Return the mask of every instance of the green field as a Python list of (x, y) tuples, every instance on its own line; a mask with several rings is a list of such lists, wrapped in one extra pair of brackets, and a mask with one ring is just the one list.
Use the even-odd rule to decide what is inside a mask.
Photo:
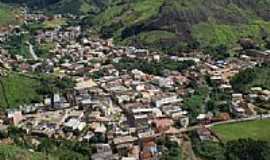
[(234, 140), (244, 138), (250, 138), (258, 140), (261, 140), (270, 141), (270, 121), (269, 119), (267, 120), (262, 120), (254, 121), (239, 123), (229, 124), (223, 125), (219, 125), (212, 128), (215, 133), (225, 142), (232, 140)]
[(41, 86), (41, 85), (40, 81), (28, 78), (24, 76), (17, 74), (11, 73), (13, 74), (10, 74), (6, 77), (0, 79), (3, 84), (4, 88), (0, 86), (0, 108), (7, 108), (9, 103), (9, 107), (16, 107), (19, 105), (26, 103), (30, 103), (34, 101), (39, 101), (41, 98), (37, 91)]

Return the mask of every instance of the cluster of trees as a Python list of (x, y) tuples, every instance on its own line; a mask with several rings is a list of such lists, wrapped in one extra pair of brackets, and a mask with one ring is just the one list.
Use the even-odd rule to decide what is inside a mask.
[(37, 148), (36, 151), (43, 153), (46, 153), (47, 155), (51, 155), (54, 157), (56, 157), (61, 160), (61, 159), (66, 160), (86, 160), (90, 159), (91, 152), (92, 146), (88, 143), (79, 142), (63, 140), (54, 140), (46, 138), (43, 138)]
[(1, 0), (1, 2), (7, 3), (11, 3), (24, 4), (28, 6), (28, 7), (35, 8), (44, 8), (48, 7), (48, 5), (54, 4), (60, 1), (61, 0)]
[(11, 35), (7, 41), (2, 44), (1, 43), (1, 48), (2, 47), (8, 50), (11, 55), (21, 55), (27, 57), (29, 57), (30, 56), (29, 49), (28, 45), (26, 43), (29, 39), (29, 35), (27, 34), (21, 34), (19, 35)]
[(260, 86), (267, 89), (270, 89), (270, 82), (269, 78), (270, 70), (270, 65), (268, 64), (262, 64), (261, 66), (257, 66), (254, 68), (249, 68), (245, 70), (242, 71), (232, 78), (231, 83), (233, 87), (234, 90), (241, 92), (247, 92), (250, 88), (248, 87), (256, 86)]
[(208, 88), (206, 86), (202, 86), (204, 87), (197, 88), (192, 96), (185, 99), (184, 100), (184, 106), (183, 104), (184, 109), (189, 111), (190, 115), (191, 123), (196, 122), (196, 117), (202, 112), (203, 108), (205, 105), (205, 101), (208, 95)]
[[(31, 149), (35, 151), (35, 153), (41, 153), (45, 155), (48, 155), (54, 159), (61, 160), (89, 160), (92, 152), (95, 149), (90, 143), (73, 141), (63, 140), (55, 140), (47, 138), (41, 138), (37, 140), (41, 143), (37, 145), (31, 143), (31, 137), (28, 137), (23, 131), (23, 130), (13, 127), (9, 127), (7, 132), (0, 132), (0, 139), (6, 138), (10, 138), (14, 141), (15, 145), (21, 149), (22, 149), (26, 150)], [(1, 154), (1, 149), (0, 152)]]
[(194, 65), (196, 63), (193, 61), (187, 61), (179, 62), (166, 58), (161, 59), (160, 62), (149, 62), (145, 60), (122, 58), (118, 63), (114, 63), (115, 67), (120, 70), (129, 70), (137, 69), (149, 74), (158, 75), (163, 75), (165, 70), (178, 71), (180, 71), (188, 68)]
[(207, 54), (208, 54), (214, 58), (214, 59), (218, 60), (222, 60), (227, 58), (231, 56), (230, 55), (229, 50), (227, 46), (223, 44), (216, 46), (209, 46), (205, 48), (204, 49), (204, 53)]
[(180, 160), (181, 158), (181, 149), (178, 143), (174, 141), (172, 141), (167, 137), (163, 138), (162, 138), (157, 141), (157, 145), (161, 147), (162, 148), (162, 152), (163, 154), (161, 158), (159, 159), (162, 160)]

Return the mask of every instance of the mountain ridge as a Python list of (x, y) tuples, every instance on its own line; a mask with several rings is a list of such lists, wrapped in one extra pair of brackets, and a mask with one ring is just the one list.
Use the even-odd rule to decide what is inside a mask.
[[(252, 38), (261, 41), (261, 37), (268, 37), (270, 30), (270, 10), (266, 7), (270, 5), (270, 0), (180, 0), (182, 1), (174, 0), (167, 1), (165, 0), (80, 0), (76, 1), (72, 0), (40, 0), (36, 1), (30, 0), (22, 1), (31, 7), (44, 9), (54, 13), (70, 13), (87, 16), (85, 17), (87, 24), (99, 33), (105, 38), (109, 38), (113, 37), (117, 43), (125, 45), (134, 45), (140, 47), (146, 47), (168, 51), (175, 51), (195, 45), (195, 47), (199, 44), (204, 47), (211, 45), (215, 46), (222, 45), (233, 46), (241, 38)], [(0, 0), (4, 2), (15, 2), (14, 0)], [(40, 7), (36, 4), (48, 4)], [(23, 3), (20, 1), (16, 1), (18, 3)]]

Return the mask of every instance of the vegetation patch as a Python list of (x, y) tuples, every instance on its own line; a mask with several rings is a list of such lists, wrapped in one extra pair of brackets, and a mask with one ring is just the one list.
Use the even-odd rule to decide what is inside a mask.
[(268, 64), (263, 64), (262, 66), (258, 66), (254, 68), (250, 69), (245, 69), (247, 70), (242, 71), (234, 77), (232, 78), (231, 83), (233, 87), (236, 91), (243, 92), (247, 92), (249, 91), (251, 87), (261, 87), (265, 89), (270, 89), (270, 81), (269, 77), (270, 73), (270, 65)]
[(195, 64), (194, 61), (189, 61), (177, 62), (177, 61), (166, 58), (161, 59), (160, 62), (149, 62), (145, 60), (134, 59), (124, 58), (126, 59), (121, 59), (118, 63), (114, 63), (115, 66), (120, 70), (127, 70), (132, 71), (130, 70), (136, 69), (140, 70), (148, 74), (158, 75), (162, 75), (165, 70), (178, 71), (180, 71), (188, 68)]
[(40, 87), (42, 87), (41, 83), (37, 80), (16, 73), (8, 74), (8, 75), (9, 76), (0, 78), (1, 82), (2, 82), (2, 86), (0, 89), (0, 97), (4, 98), (0, 98), (0, 108), (17, 107), (21, 104), (28, 104), (32, 102), (36, 102), (40, 101), (42, 97), (38, 94), (38, 91)]
[(193, 26), (192, 34), (202, 45), (206, 46), (210, 44), (214, 46), (220, 45), (224, 45), (231, 46), (236, 44), (241, 38), (245, 38), (250, 37), (260, 41), (263, 35), (260, 34), (264, 31), (269, 32), (270, 30), (270, 23), (265, 21), (255, 21), (255, 22), (248, 24), (233, 25), (227, 24), (206, 23), (202, 23)]
[(17, 35), (13, 34), (15, 35), (11, 35), (7, 41), (0, 45), (4, 48), (8, 50), (11, 55), (20, 55), (26, 58), (27, 58), (31, 57), (29, 49), (29, 45), (26, 43), (30, 41), (30, 36), (29, 34), (25, 34)]
[(26, 149), (23, 149), (19, 147), (12, 145), (4, 145), (0, 144), (0, 154), (1, 160), (45, 160), (43, 159), (50, 160), (57, 160), (57, 159), (47, 155), (43, 153), (37, 152), (31, 152)]
[(43, 23), (45, 29), (46, 28), (56, 28), (60, 26), (62, 26), (66, 24), (66, 20), (63, 18), (55, 18), (57, 19), (49, 20), (48, 20)]
[(20, 20), (16, 18), (19, 18), (18, 13), (19, 12), (15, 10), (17, 9), (14, 9), (8, 6), (3, 4), (0, 1), (0, 27), (4, 27), (9, 25), (10, 24), (19, 24)]
[(2, 77), (0, 78), (1, 82), (0, 91), (0, 109), (13, 108), (15, 108), (21, 105), (25, 104), (29, 104), (35, 102), (40, 102), (42, 99), (44, 95), (49, 95), (60, 90), (63, 90), (68, 89), (74, 86), (74, 82), (67, 78), (60, 79), (62, 80), (50, 75), (29, 75), (12, 72), (13, 73), (9, 73), (6, 77)]

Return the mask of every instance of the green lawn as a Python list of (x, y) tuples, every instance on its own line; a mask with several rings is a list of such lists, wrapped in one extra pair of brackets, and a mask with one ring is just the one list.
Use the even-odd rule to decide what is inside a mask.
[(214, 126), (212, 129), (221, 137), (225, 142), (242, 138), (252, 138), (257, 140), (261, 140), (270, 141), (270, 121), (269, 119), (267, 120), (262, 120), (254, 121), (239, 123), (230, 124)]

